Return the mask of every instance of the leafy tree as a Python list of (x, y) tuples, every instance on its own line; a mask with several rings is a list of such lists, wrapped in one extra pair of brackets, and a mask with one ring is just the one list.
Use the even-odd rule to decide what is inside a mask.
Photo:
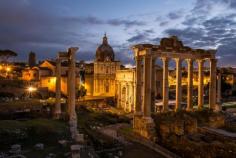
[(84, 97), (86, 95), (87, 91), (83, 85), (81, 85), (77, 91), (77, 96), (79, 99)]
[(17, 55), (18, 54), (11, 50), (0, 50), (0, 60), (3, 62), (7, 62), (8, 59), (12, 57), (16, 57)]

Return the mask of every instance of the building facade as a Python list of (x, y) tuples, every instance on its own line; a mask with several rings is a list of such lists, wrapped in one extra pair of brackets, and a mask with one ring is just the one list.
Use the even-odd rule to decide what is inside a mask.
[(108, 43), (108, 39), (107, 39), (106, 35), (104, 35), (102, 43), (97, 49), (96, 52), (96, 57), (94, 63), (94, 87), (93, 96), (115, 96), (115, 83), (116, 71), (119, 70), (120, 70), (120, 62), (115, 60), (115, 54), (112, 48)]

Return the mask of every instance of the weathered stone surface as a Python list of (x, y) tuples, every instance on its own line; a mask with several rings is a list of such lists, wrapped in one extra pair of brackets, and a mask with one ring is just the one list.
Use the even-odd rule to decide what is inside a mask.
[(210, 116), (209, 119), (209, 127), (216, 128), (220, 128), (225, 126), (225, 117), (222, 115), (216, 115), (214, 116)]
[(80, 143), (84, 143), (84, 135), (82, 134), (76, 134), (75, 139), (76, 142)]
[(185, 119), (184, 124), (185, 132), (186, 134), (190, 134), (197, 133), (197, 119), (190, 118), (186, 120)]
[(55, 158), (56, 156), (56, 154), (52, 153), (48, 153), (50, 154), (45, 157), (48, 158)]
[(13, 144), (15, 145), (12, 145), (10, 150), (9, 153), (16, 154), (22, 153), (21, 152), (21, 145), (17, 144)]
[(155, 136), (155, 125), (152, 119), (153, 118), (148, 118), (137, 116), (135, 116), (133, 121), (134, 130), (142, 136), (148, 139), (153, 140), (154, 140)]
[(80, 154), (81, 150), (83, 147), (82, 145), (71, 145), (72, 158), (80, 158)]
[(61, 145), (65, 147), (66, 145), (67, 147), (68, 141), (66, 140), (60, 140), (57, 142)]
[(40, 143), (39, 143), (34, 146), (36, 150), (44, 150), (44, 144)]

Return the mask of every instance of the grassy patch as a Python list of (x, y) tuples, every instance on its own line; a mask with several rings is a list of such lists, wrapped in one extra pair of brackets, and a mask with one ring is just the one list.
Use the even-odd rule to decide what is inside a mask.
[(30, 109), (36, 107), (41, 107), (43, 106), (38, 99), (34, 99), (32, 100), (17, 100), (13, 101), (5, 102), (0, 103), (0, 112), (11, 111), (17, 110), (21, 109), (30, 108)]
[(0, 148), (4, 150), (4, 149), (7, 150), (13, 144), (20, 144), (26, 148), (34, 146), (37, 143), (43, 143), (47, 147), (53, 146), (57, 146), (58, 144), (58, 140), (63, 139), (69, 139), (69, 131), (67, 126), (65, 122), (53, 120), (45, 119), (36, 119), (32, 120), (24, 121), (6, 120), (0, 121)]

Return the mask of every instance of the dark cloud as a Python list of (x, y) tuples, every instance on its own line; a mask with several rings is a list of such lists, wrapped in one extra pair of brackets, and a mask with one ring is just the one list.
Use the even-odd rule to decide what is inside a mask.
[(107, 23), (108, 24), (115, 26), (119, 26), (124, 25), (126, 27), (138, 26), (142, 26), (146, 24), (145, 23), (141, 21), (134, 20), (130, 20), (118, 19), (110, 19), (112, 20), (108, 20)]
[(127, 40), (129, 42), (137, 42), (144, 41), (146, 39), (146, 35), (142, 33), (140, 34), (138, 34), (132, 37)]
[(183, 12), (181, 11), (177, 11), (175, 12), (170, 12), (167, 16), (169, 19), (174, 20), (181, 18), (183, 16)]
[(170, 22), (166, 21), (162, 21), (164, 22), (160, 22), (159, 26), (163, 27), (164, 26), (165, 26)]
[(154, 33), (154, 30), (150, 29), (146, 30), (144, 30), (141, 32), (137, 31), (136, 35), (133, 36), (127, 40), (128, 42), (132, 43), (143, 42), (147, 40), (148, 40), (149, 35)]
[(236, 66), (235, 62), (236, 58), (236, 55), (232, 55), (236, 50), (235, 41), (236, 43), (236, 24), (235, 17), (236, 17), (235, 13), (229, 12), (224, 12), (224, 14), (212, 14), (213, 16), (208, 17), (208, 14), (210, 14), (211, 9), (217, 5), (224, 5), (228, 7), (228, 9), (232, 8), (233, 1), (227, 0), (197, 0), (195, 5), (191, 11), (186, 17), (182, 24), (186, 27), (182, 28), (171, 28), (164, 31), (165, 35), (176, 35), (187, 45), (196, 48), (217, 48), (217, 56), (221, 56), (219, 61), (220, 65), (224, 65), (226, 63)]

